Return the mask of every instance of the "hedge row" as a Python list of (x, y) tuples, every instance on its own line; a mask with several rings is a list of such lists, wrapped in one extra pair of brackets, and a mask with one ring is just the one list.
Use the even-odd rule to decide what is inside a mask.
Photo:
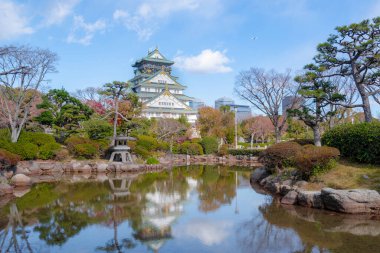
[(260, 153), (264, 150), (252, 149), (229, 149), (228, 152), (228, 154), (235, 156), (242, 155), (252, 156), (256, 156), (260, 155)]
[(323, 144), (329, 146), (334, 147), (339, 149), (343, 157), (346, 157), (355, 161), (362, 163), (369, 163), (380, 164), (380, 122), (373, 122), (371, 123), (345, 124), (339, 125), (328, 131), (324, 134), (322, 140)]

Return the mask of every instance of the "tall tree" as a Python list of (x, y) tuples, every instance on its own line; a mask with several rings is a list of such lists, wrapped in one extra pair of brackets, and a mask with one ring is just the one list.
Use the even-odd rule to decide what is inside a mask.
[(156, 121), (153, 128), (153, 132), (157, 135), (158, 138), (162, 140), (167, 141), (170, 143), (170, 152), (172, 152), (173, 144), (175, 137), (180, 137), (186, 135), (187, 125), (179, 120), (168, 118), (163, 118)]
[(379, 97), (380, 95), (380, 16), (371, 20), (365, 20), (359, 23), (354, 23), (348, 26), (341, 26), (336, 28), (336, 34), (330, 35), (326, 42), (319, 44), (317, 48), (318, 54), (314, 57), (314, 61), (326, 70), (333, 70), (327, 76), (343, 76), (352, 78), (361, 97), (362, 103), (354, 105), (346, 104), (341, 104), (349, 108), (360, 107), (364, 109), (365, 119), (369, 123), (372, 119), (372, 114), (370, 104), (370, 99), (372, 96), (376, 102), (380, 103)]
[(38, 122), (44, 125), (51, 126), (55, 129), (58, 135), (62, 140), (71, 134), (77, 131), (80, 126), (80, 122), (83, 121), (88, 120), (93, 112), (87, 105), (83, 104), (80, 100), (76, 98), (71, 96), (66, 90), (62, 89), (53, 89), (43, 96), (42, 103), (37, 106), (39, 108), (44, 110), (40, 115), (35, 118)]
[(11, 141), (16, 143), (22, 130), (30, 116), (30, 110), (32, 105), (39, 93), (38, 90), (42, 84), (47, 82), (46, 75), (55, 71), (55, 65), (58, 57), (50, 51), (37, 48), (33, 48), (25, 46), (6, 46), (0, 48), (0, 113), (7, 118), (11, 131)]
[[(286, 122), (286, 115), (281, 115), (281, 107), (283, 99), (288, 96), (294, 97), (295, 93), (295, 90), (289, 70), (285, 73), (278, 73), (274, 71), (266, 72), (264, 70), (256, 68), (252, 68), (246, 71), (242, 71), (236, 78), (235, 91), (242, 99), (246, 100), (259, 110), (269, 117), (274, 127), (276, 143), (280, 142), (281, 138), (281, 132), (282, 132)], [(297, 102), (296, 99), (292, 99), (290, 107), (292, 107)]]
[(117, 135), (117, 126), (119, 115), (119, 103), (120, 99), (121, 99), (127, 95), (128, 84), (126, 82), (114, 81), (111, 83), (107, 83), (103, 85), (103, 89), (99, 92), (102, 94), (106, 96), (107, 96), (113, 100), (113, 109), (114, 113), (113, 126), (113, 137), (114, 141)]
[(288, 112), (291, 116), (296, 116), (308, 126), (312, 128), (314, 137), (314, 144), (317, 146), (321, 146), (321, 123), (326, 121), (329, 117), (333, 116), (337, 113), (336, 109), (329, 107), (330, 103), (337, 103), (345, 100), (344, 96), (336, 92), (336, 86), (327, 78), (323, 78), (323, 68), (313, 65), (306, 66), (307, 71), (304, 75), (295, 77), (295, 79), (300, 85), (299, 94), (304, 98), (300, 107), (301, 108), (289, 109)]

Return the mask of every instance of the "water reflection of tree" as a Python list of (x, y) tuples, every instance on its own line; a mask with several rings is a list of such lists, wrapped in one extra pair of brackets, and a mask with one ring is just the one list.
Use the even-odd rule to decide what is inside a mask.
[(238, 236), (240, 244), (244, 251), (251, 252), (268, 252), (285, 251), (298, 253), (325, 252), (329, 249), (337, 248), (341, 245), (339, 235), (333, 233), (329, 233), (322, 229), (320, 222), (309, 222), (285, 210), (275, 199), (273, 202), (269, 199), (267, 203), (259, 207), (259, 212), (250, 220), (242, 224), (238, 230)]
[(235, 174), (228, 171), (228, 167), (219, 167), (216, 169), (213, 167), (205, 166), (201, 167), (202, 171), (197, 190), (198, 190), (200, 202), (200, 210), (207, 212), (212, 211), (218, 209), (221, 205), (226, 204), (230, 204), (236, 194), (235, 183)]
[[(7, 225), (4, 230), (1, 231), (0, 236), (0, 252), (9, 252), (13, 247), (14, 252), (18, 253), (25, 252), (34, 252), (29, 242), (27, 233), (20, 214), (15, 204), (11, 204), (9, 208), (9, 214), (8, 216), (9, 220)], [(8, 243), (7, 241), (8, 238)]]

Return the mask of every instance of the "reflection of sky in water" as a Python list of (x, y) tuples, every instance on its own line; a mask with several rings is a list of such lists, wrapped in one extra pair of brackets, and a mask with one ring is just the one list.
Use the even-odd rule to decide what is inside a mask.
[[(218, 187), (227, 187), (234, 194), (222, 199), (219, 195), (213, 196), (211, 192), (201, 192), (203, 179), (196, 180), (187, 176), (184, 180), (188, 185), (183, 189), (169, 180), (162, 185), (158, 184), (144, 194), (145, 199), (144, 206), (139, 212), (140, 228), (132, 227), (133, 222), (126, 217), (113, 223), (112, 214), (121, 215), (126, 204), (121, 199), (115, 207), (108, 200), (101, 203), (107, 214), (106, 220), (95, 224), (85, 226), (77, 233), (70, 237), (61, 246), (47, 246), (45, 241), (39, 239), (40, 235), (34, 228), (38, 226), (37, 219), (26, 229), (31, 247), (38, 253), (59, 252), (78, 253), (101, 252), (96, 247), (103, 247), (113, 240), (116, 231), (117, 238), (120, 243), (130, 242), (133, 247), (123, 249), (119, 252), (152, 252), (152, 248), (158, 249), (159, 252), (230, 252), (234, 253), (243, 252), (273, 253), (282, 252), (302, 252), (306, 249), (310, 252), (329, 252), (325, 248), (314, 245), (316, 241), (321, 240), (318, 233), (302, 237), (299, 227), (303, 228), (305, 221), (289, 214), (285, 210), (271, 204), (273, 198), (255, 192), (250, 186), (247, 178), (239, 177), (240, 186), (236, 187), (234, 172), (227, 181), (220, 184), (208, 185), (203, 190), (209, 191)], [(145, 240), (138, 238), (137, 234), (152, 235), (152, 227), (161, 229), (167, 233), (159, 238)], [(218, 203), (217, 208), (210, 208), (207, 212), (201, 211), (202, 202), (210, 196), (216, 198)], [(75, 204), (70, 204), (73, 210), (92, 216), (99, 215), (93, 210), (85, 209), (86, 205), (82, 206), (80, 201)], [(215, 175), (208, 175), (210, 182), (217, 182)], [(328, 238), (334, 234), (330, 230), (329, 234), (322, 234)], [(27, 252), (25, 244), (20, 252)], [(310, 231), (310, 223), (305, 229)], [(373, 236), (373, 241), (380, 238)], [(375, 252), (373, 251), (359, 251), (361, 252)], [(340, 241), (346, 238), (341, 236)], [(344, 243), (339, 241), (338, 246)], [(23, 219), (28, 217), (25, 213)], [(11, 252), (15, 252), (11, 247)], [(336, 252), (346, 252), (341, 250)]]

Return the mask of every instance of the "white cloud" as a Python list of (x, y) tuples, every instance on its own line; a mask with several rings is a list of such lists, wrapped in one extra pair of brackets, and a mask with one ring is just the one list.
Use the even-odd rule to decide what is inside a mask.
[(74, 16), (74, 25), (72, 30), (68, 36), (67, 38), (67, 42), (70, 43), (77, 43), (85, 45), (89, 45), (90, 44), (92, 39), (97, 32), (103, 32), (106, 28), (106, 23), (105, 21), (100, 19), (96, 21), (93, 23), (86, 23), (83, 17), (81, 16)]
[(195, 238), (199, 240), (204, 244), (208, 246), (211, 246), (219, 244), (228, 237), (232, 227), (232, 222), (228, 221), (215, 221), (203, 219), (194, 219), (182, 228), (175, 232), (175, 236), (183, 236)]
[(23, 15), (23, 11), (21, 6), (17, 5), (11, 1), (7, 0), (2, 0), (0, 3), (0, 40), (10, 39), (26, 34), (30, 34), (35, 31), (29, 26), (28, 21)]
[(148, 27), (145, 27), (142, 23), (144, 22), (140, 16), (136, 15), (131, 15), (127, 12), (122, 10), (116, 10), (113, 15), (114, 20), (121, 22), (128, 30), (136, 32), (140, 40), (148, 40), (153, 33), (152, 29)]
[(47, 11), (47, 14), (44, 23), (45, 26), (48, 26), (58, 24), (62, 22), (65, 18), (71, 14), (72, 14), (73, 10), (75, 7), (80, 1), (81, 0), (54, 0), (56, 1), (51, 1)]
[(168, 18), (173, 14), (181, 12), (190, 12), (199, 14), (205, 17), (213, 16), (221, 10), (220, 0), (163, 0), (159, 1), (155, 0), (145, 0), (140, 3), (133, 12), (129, 12), (119, 9), (115, 10), (113, 16), (114, 20), (118, 21), (124, 25), (128, 30), (136, 32), (140, 40), (148, 40), (153, 34), (158, 27), (159, 21)]
[(184, 56), (180, 55), (174, 58), (174, 60), (176, 63), (176, 67), (183, 70), (191, 72), (200, 73), (224, 73), (231, 72), (232, 68), (226, 65), (232, 61), (225, 55), (226, 51), (214, 51), (210, 49), (204, 49), (200, 54), (193, 56)]

